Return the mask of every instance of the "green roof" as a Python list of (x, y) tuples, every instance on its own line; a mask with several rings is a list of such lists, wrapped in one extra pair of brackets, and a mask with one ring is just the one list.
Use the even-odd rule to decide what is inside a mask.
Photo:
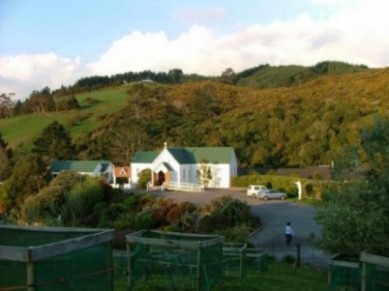
[(111, 161), (103, 160), (83, 160), (79, 161), (73, 160), (57, 160), (59, 161), (55, 161), (51, 164), (50, 171), (51, 172), (72, 171), (79, 172), (92, 173), (100, 163), (102, 166), (101, 172), (104, 172), (112, 163)]
[[(172, 156), (176, 159), (179, 164), (195, 164), (200, 163), (204, 161), (215, 164), (226, 164), (230, 163), (232, 155), (234, 154), (234, 149), (231, 147), (173, 147), (168, 149)], [(159, 154), (159, 152), (137, 152), (134, 157), (133, 160), (134, 163), (152, 163)]]
[(230, 163), (234, 150), (232, 147), (184, 147), (182, 148), (168, 148), (168, 150), (175, 158), (180, 164), (187, 164), (200, 163), (204, 161), (215, 164), (226, 164)]
[(136, 152), (132, 160), (133, 163), (152, 163), (159, 154), (158, 152)]

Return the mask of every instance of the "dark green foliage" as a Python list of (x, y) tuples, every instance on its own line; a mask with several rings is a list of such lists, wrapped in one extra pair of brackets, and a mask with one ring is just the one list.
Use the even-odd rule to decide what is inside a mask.
[(64, 206), (64, 222), (68, 225), (75, 226), (85, 224), (84, 218), (93, 213), (95, 205), (103, 200), (103, 190), (101, 185), (95, 178), (87, 177), (83, 177), (78, 183), (74, 184), (68, 193), (67, 192), (66, 202)]
[(367, 66), (363, 65), (353, 65), (342, 62), (334, 61), (324, 61), (317, 64), (311, 68), (311, 71), (318, 74), (341, 74), (358, 72), (367, 70), (368, 68)]
[(12, 165), (12, 159), (13, 153), (12, 149), (8, 147), (8, 143), (5, 142), (2, 137), (1, 132), (0, 134), (0, 181), (2, 181), (9, 177), (11, 175)]
[(257, 67), (249, 69), (237, 74), (238, 84), (260, 88), (262, 89), (267, 88), (284, 87), (300, 85), (324, 75), (336, 75), (360, 72), (368, 70), (368, 67), (363, 65), (355, 65), (334, 61), (325, 61), (319, 63), (312, 67), (306, 67), (293, 65), (287, 66), (272, 67), (268, 65), (261, 65)]
[(170, 69), (168, 73), (168, 78), (170, 79), (170, 83), (175, 84), (180, 83), (182, 80), (184, 75), (182, 70), (180, 69)]
[[(103, 203), (103, 194), (104, 188), (100, 181), (94, 178), (80, 175), (73, 172), (64, 172), (51, 181), (49, 185), (37, 194), (33, 196), (29, 196), (22, 205), (21, 216), (27, 223), (34, 223), (53, 224), (71, 226), (78, 226), (87, 225), (88, 220), (94, 212), (96, 205)], [(88, 225), (92, 227), (97, 225)]]
[(33, 152), (38, 154), (43, 157), (49, 163), (53, 160), (60, 160), (71, 159), (75, 154), (70, 135), (66, 132), (65, 128), (61, 124), (56, 121), (54, 121), (47, 126), (42, 133), (38, 138), (34, 140), (33, 144), (34, 144)]
[(208, 216), (209, 220), (208, 224), (214, 229), (222, 229), (226, 227), (233, 227), (242, 224), (248, 224), (250, 220), (250, 209), (247, 203), (241, 200), (235, 199), (230, 196), (223, 196), (213, 200), (204, 206), (201, 211), (202, 216)]
[(80, 109), (80, 106), (77, 100), (74, 95), (70, 95), (68, 96), (58, 96), (54, 97), (54, 99), (56, 111), (65, 111), (75, 109)]
[(38, 193), (47, 184), (46, 175), (47, 169), (40, 156), (35, 154), (22, 157), (18, 160), (13, 168), (12, 174), (4, 184), (0, 190), (3, 193), (0, 196), (4, 207), (3, 211), (11, 216), (11, 211), (13, 211), (12, 215), (17, 215), (20, 208), (27, 196)]
[(311, 183), (309, 183), (305, 185), (305, 190), (307, 194), (307, 196), (311, 197), (313, 193), (313, 187)]
[(232, 68), (228, 68), (222, 73), (221, 77), (221, 81), (226, 84), (235, 84), (236, 80), (235, 72), (234, 72)]
[(23, 113), (39, 113), (50, 112), (55, 110), (55, 104), (52, 96), (51, 91), (47, 86), (40, 91), (34, 91), (30, 94), (29, 98), (26, 99), (22, 107)]
[[(366, 169), (363, 175), (359, 174), (359, 179), (354, 179), (354, 183), (349, 183), (330, 191), (325, 196), (325, 201), (318, 207), (317, 221), (322, 225), (323, 233), (320, 243), (326, 249), (331, 252), (339, 252), (348, 255), (359, 255), (360, 252), (366, 250), (380, 255), (389, 256), (389, 238), (387, 235), (389, 232), (389, 161), (388, 157), (389, 149), (389, 120), (381, 120), (374, 123), (371, 128), (363, 130), (361, 136), (363, 149), (367, 157), (367, 163), (364, 168)], [(353, 158), (351, 163), (343, 163), (347, 167), (353, 163)]]

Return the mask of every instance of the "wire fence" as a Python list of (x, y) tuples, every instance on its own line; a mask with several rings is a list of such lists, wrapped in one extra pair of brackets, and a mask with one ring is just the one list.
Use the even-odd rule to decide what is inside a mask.
[(330, 256), (323, 251), (313, 246), (311, 243), (299, 241), (291, 244), (292, 245), (288, 246), (283, 242), (274, 242), (262, 244), (261, 243), (259, 247), (267, 250), (268, 255), (276, 260), (290, 263), (294, 263), (296, 267), (303, 265), (309, 265), (316, 268), (323, 270), (328, 270), (330, 260)]

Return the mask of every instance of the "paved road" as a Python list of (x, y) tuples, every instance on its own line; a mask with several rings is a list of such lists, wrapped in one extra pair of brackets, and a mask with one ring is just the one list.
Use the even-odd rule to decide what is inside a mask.
[[(182, 192), (174, 192), (170, 191), (164, 192), (152, 192), (154, 195), (173, 199), (178, 202), (189, 201), (198, 205), (203, 205), (214, 199), (225, 195), (229, 195), (247, 202), (250, 205), (252, 213), (260, 217), (263, 223), (263, 227), (251, 236), (250, 241), (257, 247), (266, 248), (270, 254), (279, 259), (283, 259), (287, 254), (296, 257), (298, 243), (301, 247), (301, 262), (324, 268), (328, 266), (328, 256), (318, 249), (313, 246), (309, 239), (312, 236), (320, 237), (320, 229), (314, 220), (315, 208), (309, 205), (288, 201), (275, 200), (271, 201), (264, 201), (247, 196), (244, 189), (229, 189), (217, 190), (211, 189), (200, 193)], [(288, 248), (285, 243), (284, 230), (286, 222), (290, 222), (295, 234), (292, 245)]]

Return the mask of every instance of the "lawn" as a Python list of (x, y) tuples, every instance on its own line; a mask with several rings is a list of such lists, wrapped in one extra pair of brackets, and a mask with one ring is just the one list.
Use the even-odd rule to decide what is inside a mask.
[[(252, 267), (248, 268), (246, 276), (241, 281), (238, 277), (228, 276), (224, 276), (223, 281), (219, 283), (213, 290), (253, 290), (276, 291), (287, 290), (294, 291), (315, 291), (328, 290), (329, 288), (327, 271), (317, 271), (310, 267), (302, 267), (294, 269), (292, 264), (273, 262), (269, 263), (265, 272), (260, 272), (256, 269)], [(161, 286), (142, 284), (137, 285), (132, 290), (169, 290), (171, 286)], [(127, 284), (125, 274), (115, 279), (115, 291), (126, 290)], [(177, 290), (185, 290), (177, 286), (175, 286)]]

